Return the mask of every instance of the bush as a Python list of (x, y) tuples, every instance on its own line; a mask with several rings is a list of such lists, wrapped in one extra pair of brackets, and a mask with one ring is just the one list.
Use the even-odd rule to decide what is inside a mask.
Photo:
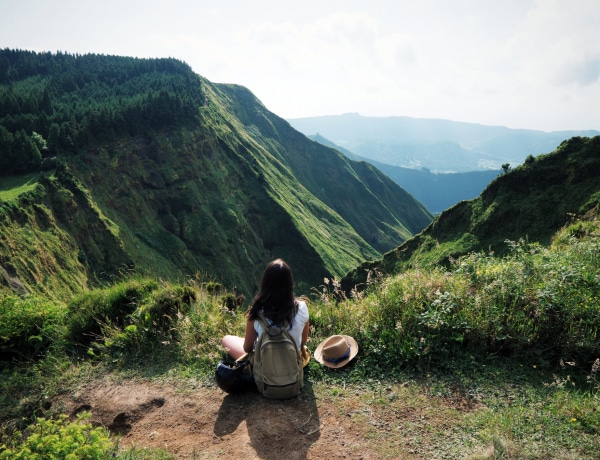
[(185, 326), (180, 327), (179, 322), (184, 320), (188, 322), (192, 305), (197, 297), (196, 291), (189, 286), (171, 285), (167, 284), (138, 299), (135, 306), (135, 310), (128, 314), (126, 322), (106, 320), (100, 324), (101, 333), (88, 351), (91, 356), (104, 355), (129, 358), (149, 355), (158, 349), (164, 349), (164, 345), (176, 344), (180, 339), (181, 330), (185, 330)]
[(94, 290), (84, 293), (77, 297), (68, 305), (67, 326), (67, 339), (76, 344), (88, 344), (96, 337), (100, 337), (103, 324), (125, 325), (129, 316), (135, 311), (140, 301), (150, 292), (158, 288), (158, 284), (154, 281), (143, 279), (131, 279), (119, 283), (109, 288)]
[(162, 329), (171, 327), (177, 320), (177, 315), (184, 315), (188, 313), (192, 302), (196, 300), (196, 295), (192, 288), (185, 286), (168, 286), (154, 292), (148, 301), (139, 306), (134, 315), (136, 322), (147, 327), (156, 327)]
[(50, 300), (33, 297), (22, 298), (12, 295), (0, 296), (0, 360), (15, 359), (31, 359), (37, 356), (59, 338), (59, 333), (64, 313), (64, 305)]
[(0, 446), (0, 460), (34, 459), (101, 460), (111, 457), (111, 453), (114, 449), (113, 444), (109, 439), (109, 433), (107, 429), (101, 427), (93, 428), (91, 424), (84, 421), (90, 417), (90, 413), (81, 413), (76, 422), (69, 422), (67, 416), (63, 415), (56, 420), (41, 418), (27, 428), (25, 434), (17, 434), (8, 446), (4, 445)]
[(398, 367), (400, 363), (445, 362), (459, 355), (484, 357), (494, 354), (538, 358), (557, 363), (562, 359), (584, 363), (591, 362), (597, 357), (600, 340), (600, 331), (597, 319), (600, 314), (600, 233), (596, 224), (587, 223), (575, 228), (572, 224), (555, 237), (555, 244), (547, 248), (521, 241), (507, 241), (508, 254), (502, 258), (482, 253), (472, 253), (455, 261), (449, 270), (442, 268), (424, 270), (414, 269), (383, 280), (364, 294), (352, 299), (340, 298), (335, 291), (329, 293), (329, 283), (318, 291), (319, 303), (311, 308), (312, 335), (316, 343), (331, 334), (343, 333), (355, 336), (359, 342), (361, 360), (374, 369)]

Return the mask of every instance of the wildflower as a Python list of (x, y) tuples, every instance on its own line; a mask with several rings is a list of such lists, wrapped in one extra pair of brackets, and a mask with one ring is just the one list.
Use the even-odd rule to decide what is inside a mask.
[(573, 417), (573, 419), (572, 417), (570, 421), (572, 422), (572, 423), (577, 421), (577, 419)]

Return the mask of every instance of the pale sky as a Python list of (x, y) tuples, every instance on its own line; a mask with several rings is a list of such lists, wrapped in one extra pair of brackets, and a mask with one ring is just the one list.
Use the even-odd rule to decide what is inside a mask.
[(359, 0), (172, 0), (168, 1), (86, 0), (0, 0), (0, 48), (76, 53), (93, 53), (141, 57), (173, 57), (188, 63), (195, 72), (216, 83), (235, 83), (247, 87), (273, 112), (284, 118), (342, 114), (353, 111), (366, 116), (403, 116), (443, 119), (541, 130), (600, 129), (600, 0)]

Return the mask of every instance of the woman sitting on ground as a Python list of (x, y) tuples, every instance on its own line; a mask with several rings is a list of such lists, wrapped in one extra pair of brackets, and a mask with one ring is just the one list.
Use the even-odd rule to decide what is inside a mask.
[(236, 360), (253, 350), (257, 339), (263, 330), (257, 319), (261, 313), (267, 321), (280, 327), (287, 326), (295, 342), (298, 349), (302, 351), (304, 356), (305, 346), (308, 340), (309, 322), (309, 315), (308, 308), (305, 302), (296, 298), (293, 291), (293, 280), (290, 268), (282, 259), (276, 259), (268, 264), (264, 271), (259, 292), (254, 298), (247, 314), (247, 320), (244, 338), (227, 334), (222, 340), (222, 344), (232, 358)]

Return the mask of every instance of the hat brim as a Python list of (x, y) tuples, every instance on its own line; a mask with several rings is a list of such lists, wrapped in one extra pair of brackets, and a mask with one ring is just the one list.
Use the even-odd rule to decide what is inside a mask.
[(326, 339), (319, 344), (315, 350), (314, 355), (315, 359), (321, 364), (327, 367), (332, 368), (340, 368), (346, 365), (357, 355), (358, 351), (358, 345), (356, 341), (353, 337), (347, 335), (339, 334), (335, 334), (345, 338), (348, 343), (350, 347), (350, 352), (348, 358), (342, 361), (335, 363), (330, 362), (323, 359), (322, 351), (325, 343), (328, 339)]

